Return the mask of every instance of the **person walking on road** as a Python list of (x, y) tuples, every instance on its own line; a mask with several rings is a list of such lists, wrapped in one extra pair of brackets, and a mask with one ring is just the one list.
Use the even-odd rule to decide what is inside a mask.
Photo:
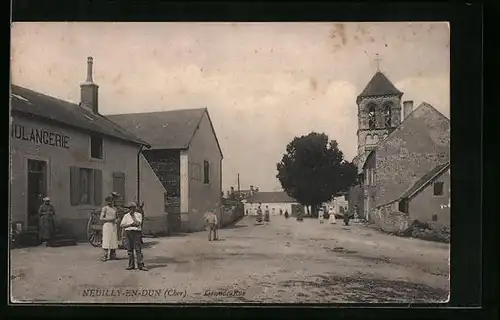
[[(212, 211), (210, 211), (205, 214), (205, 221), (207, 222), (208, 240), (208, 241), (217, 240), (218, 238), (217, 232), (218, 220), (216, 214)], [(213, 233), (213, 238), (212, 236)]]
[(287, 208), (284, 213), (285, 220), (286, 219), (290, 218), (289, 217), (289, 214)]
[(142, 235), (142, 228), (141, 228), (143, 217), (141, 213), (137, 209), (137, 205), (135, 202), (131, 202), (127, 207), (129, 208), (129, 212), (125, 214), (121, 222), (121, 225), (124, 229), (127, 242), (127, 252), (129, 259), (127, 270), (131, 270), (135, 269), (135, 260), (137, 260), (137, 265), (138, 269), (144, 271), (149, 271), (144, 265), (142, 250), (142, 245), (141, 241)]
[(256, 221), (258, 224), (262, 223), (262, 211), (260, 203), (257, 209), (257, 214)]
[(329, 213), (330, 217), (329, 215), (329, 220), (330, 224), (336, 224), (336, 218), (335, 216), (336, 212), (335, 207), (330, 207)]
[(318, 214), (319, 223), (322, 224), (324, 223), (324, 209), (322, 208), (320, 208)]
[(109, 260), (116, 260), (116, 250), (118, 247), (118, 228), (117, 224), (118, 222), (117, 210), (114, 205), (114, 201), (112, 197), (108, 196), (105, 200), (106, 204), (101, 210), (100, 219), (103, 223), (102, 232), (102, 243), (103, 255), (101, 259), (103, 262), (108, 260), (108, 253), (109, 255)]
[(268, 207), (267, 205), (264, 213), (264, 221), (266, 222), (270, 222), (270, 212)]

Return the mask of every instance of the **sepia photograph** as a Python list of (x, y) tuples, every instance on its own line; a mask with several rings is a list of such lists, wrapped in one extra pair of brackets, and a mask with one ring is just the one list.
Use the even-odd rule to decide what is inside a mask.
[(323, 303), (448, 303), (450, 293), (451, 174), (450, 169), (450, 25), (445, 22), (16, 22), (11, 24), (10, 116), (9, 287), (11, 304), (46, 303), (252, 304)]

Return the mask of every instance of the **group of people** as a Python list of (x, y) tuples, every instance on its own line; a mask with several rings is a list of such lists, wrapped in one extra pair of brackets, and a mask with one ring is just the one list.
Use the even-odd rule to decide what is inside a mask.
[(105, 206), (101, 209), (100, 219), (103, 223), (102, 232), (102, 243), (103, 255), (100, 261), (117, 260), (116, 251), (118, 248), (118, 227), (123, 228), (124, 235), (127, 247), (128, 263), (127, 270), (131, 270), (135, 269), (135, 261), (139, 270), (145, 271), (149, 270), (144, 265), (142, 250), (142, 229), (143, 215), (136, 202), (132, 202), (127, 205), (128, 212), (120, 219), (116, 205), (116, 201), (120, 196), (114, 192), (105, 198)]
[(261, 204), (259, 204), (259, 205), (256, 212), (256, 222), (260, 225), (263, 221), (267, 223), (270, 222), (270, 213), (269, 208), (267, 205), (266, 207), (264, 211), (264, 213), (261, 207)]
[[(329, 212), (328, 213), (328, 217), (330, 224), (336, 224), (336, 219), (335, 214), (336, 216), (335, 208), (331, 208)], [(323, 207), (319, 209), (318, 215), (319, 223), (323, 225), (324, 221), (326, 213), (324, 208)], [(348, 211), (347, 210), (343, 212), (343, 219), (344, 225), (348, 226), (350, 221), (351, 216), (350, 215)], [(358, 209), (356, 205), (354, 207), (354, 219), (358, 221)]]

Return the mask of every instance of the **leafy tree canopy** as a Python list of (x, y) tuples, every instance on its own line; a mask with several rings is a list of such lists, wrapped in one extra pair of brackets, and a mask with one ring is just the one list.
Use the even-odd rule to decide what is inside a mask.
[(294, 138), (286, 147), (286, 151), (281, 160), (277, 165), (278, 172), (277, 176), (284, 190), (301, 204), (314, 207), (324, 202), (331, 200), (333, 196), (342, 191), (347, 191), (355, 182), (357, 171), (355, 165), (351, 162), (345, 160), (343, 153), (338, 147), (338, 143), (334, 140), (329, 141), (328, 135), (322, 133), (311, 132), (310, 134)]

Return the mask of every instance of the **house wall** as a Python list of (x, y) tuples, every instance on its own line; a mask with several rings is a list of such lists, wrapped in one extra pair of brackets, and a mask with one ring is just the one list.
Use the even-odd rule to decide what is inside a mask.
[[(221, 182), (222, 162), (222, 156), (219, 150), (216, 138), (213, 132), (207, 113), (204, 113), (203, 117), (187, 151), (188, 175), (188, 205), (189, 217), (185, 224), (184, 230), (192, 232), (203, 230), (206, 226), (204, 220), (204, 214), (209, 210), (215, 210), (219, 216), (221, 215), (222, 201), (222, 186)], [(204, 184), (204, 161), (209, 161), (209, 184)]]
[(377, 182), (377, 170), (376, 166), (377, 150), (374, 150), (367, 158), (364, 166), (363, 173), (364, 178), (363, 191), (363, 201), (364, 217), (369, 220), (372, 220), (371, 216), (376, 209)]
[[(415, 196), (410, 202), (409, 207), (409, 211), (412, 220), (416, 220), (427, 223), (432, 227), (438, 228), (450, 226), (450, 192), (451, 188), (450, 181), (450, 175), (449, 170), (440, 175), (441, 176), (431, 183)], [(434, 182), (443, 182), (443, 196), (434, 196), (434, 188), (433, 186)], [(433, 221), (432, 218), (433, 214), (437, 215), (437, 221)]]
[(394, 201), (406, 190), (407, 190), (422, 177), (436, 166), (450, 160), (449, 159), (450, 125), (448, 119), (428, 105), (424, 104), (418, 107), (396, 130), (386, 141), (377, 148), (376, 158), (377, 193), (375, 198), (377, 206)]
[(352, 187), (351, 187), (348, 194), (348, 206), (349, 210), (353, 215), (355, 206), (359, 207), (358, 208), (359, 214), (362, 215), (362, 218), (365, 218), (364, 213), (364, 189), (362, 185), (356, 185)]
[(143, 230), (144, 234), (168, 234), (168, 224), (165, 198), (166, 190), (163, 185), (154, 172), (154, 171), (143, 155), (141, 153), (140, 158), (140, 201), (145, 203), (143, 209), (145, 218), (143, 224)]
[(165, 190), (164, 198), (165, 208), (167, 213), (169, 232), (176, 232), (181, 231), (181, 201), (180, 156), (180, 150), (144, 150), (143, 153), (144, 157), (154, 171), (159, 180), (162, 184)]
[[(11, 135), (11, 214), (13, 221), (22, 222), (26, 227), (28, 206), (27, 202), (27, 159), (39, 159), (47, 162), (47, 194), (51, 199), (56, 211), (57, 221), (61, 228), (74, 233), (76, 237), (83, 240), (87, 239), (86, 226), (90, 212), (101, 207), (102, 203), (97, 204), (72, 206), (70, 200), (70, 166), (102, 170), (101, 202), (103, 202), (106, 195), (113, 191), (113, 172), (125, 172), (125, 201), (132, 201), (136, 195), (137, 181), (137, 153), (140, 147), (117, 140), (103, 137), (103, 160), (96, 160), (90, 159), (90, 136), (82, 131), (76, 129), (30, 117), (12, 113), (12, 124), (24, 127), (26, 134), (32, 129), (42, 129), (50, 132), (62, 134), (69, 137), (67, 147), (58, 147), (27, 140), (17, 139), (13, 131)], [(151, 192), (156, 192), (155, 185), (149, 187)], [(157, 213), (151, 213), (152, 217)], [(147, 180), (143, 183), (149, 184)]]

